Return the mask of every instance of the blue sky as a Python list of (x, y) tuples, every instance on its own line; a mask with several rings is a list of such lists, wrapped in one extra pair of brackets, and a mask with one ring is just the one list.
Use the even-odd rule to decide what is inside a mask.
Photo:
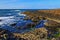
[(0, 9), (55, 9), (60, 8), (60, 0), (0, 0)]

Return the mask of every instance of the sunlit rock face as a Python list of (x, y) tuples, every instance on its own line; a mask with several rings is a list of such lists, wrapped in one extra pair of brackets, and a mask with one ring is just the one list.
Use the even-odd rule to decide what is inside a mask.
[(56, 21), (48, 20), (48, 23), (47, 21), (46, 26), (55, 27), (56, 27), (60, 26), (60, 23), (54, 22)]
[(53, 14), (60, 14), (60, 9), (53, 9), (49, 10), (38, 10), (40, 11)]
[[(51, 10), (39, 10), (37, 11), (42, 12), (46, 14), (47, 14), (48, 18), (50, 15), (51, 18), (60, 19), (60, 9), (53, 9)], [(49, 15), (49, 16), (48, 17), (48, 15)]]
[(54, 19), (56, 19), (60, 20), (60, 9), (57, 9), (53, 10), (39, 10), (29, 11), (25, 11), (24, 14), (26, 14), (30, 16), (37, 16), (35, 15), (46, 17)]
[(40, 29), (36, 29), (32, 31), (22, 34), (18, 34), (14, 33), (15, 36), (18, 36), (25, 39), (32, 40), (40, 40), (44, 39), (47, 40), (47, 32), (46, 28), (38, 28)]

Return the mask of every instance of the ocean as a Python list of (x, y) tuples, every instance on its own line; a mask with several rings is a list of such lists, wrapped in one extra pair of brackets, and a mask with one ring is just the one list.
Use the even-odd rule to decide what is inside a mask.
[[(0, 28), (6, 30), (10, 31), (11, 32), (20, 32), (18, 33), (23, 32), (25, 31), (22, 29), (18, 29), (16, 28), (23, 26), (21, 27), (25, 27), (26, 23), (30, 23), (32, 21), (30, 20), (24, 20), (25, 16), (24, 14), (20, 14), (24, 11), (26, 10), (14, 9), (0, 9)], [(15, 26), (10, 26), (13, 25), (14, 25), (15, 23)]]
[(20, 14), (17, 14), (23, 12), (19, 9), (0, 9), (0, 17), (6, 16), (4, 17), (9, 16), (15, 16)]

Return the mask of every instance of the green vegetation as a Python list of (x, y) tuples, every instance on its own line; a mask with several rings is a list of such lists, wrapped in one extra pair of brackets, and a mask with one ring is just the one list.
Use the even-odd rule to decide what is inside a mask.
[(60, 37), (60, 28), (57, 28), (58, 33), (53, 36), (56, 38)]
[(56, 38), (60, 37), (60, 32), (56, 34), (53, 36)]

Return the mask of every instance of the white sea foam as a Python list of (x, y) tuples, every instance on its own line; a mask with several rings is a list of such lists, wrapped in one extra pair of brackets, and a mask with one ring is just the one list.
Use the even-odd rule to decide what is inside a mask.
[(18, 13), (18, 15), (23, 16), (27, 16), (24, 14)]
[(7, 17), (0, 17), (0, 20), (7, 19), (14, 18), (14, 16), (11, 16)]
[(19, 10), (14, 10), (17, 11), (21, 11)]
[(14, 16), (11, 16), (7, 17), (0, 17), (0, 21), (1, 19), (0, 24), (1, 25), (11, 23), (13, 23), (15, 21)]

